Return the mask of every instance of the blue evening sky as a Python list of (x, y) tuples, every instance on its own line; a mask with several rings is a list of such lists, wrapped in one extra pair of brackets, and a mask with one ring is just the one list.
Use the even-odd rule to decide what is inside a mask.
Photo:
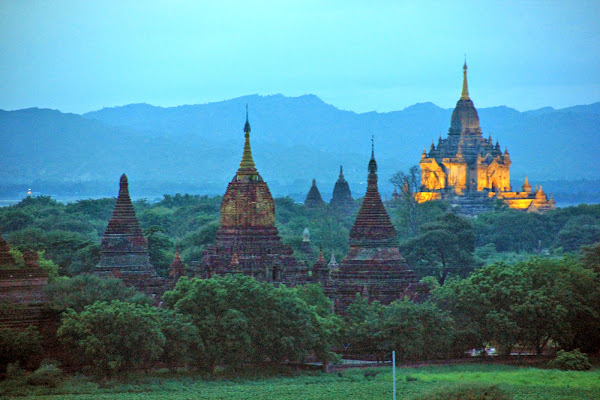
[(600, 101), (600, 1), (376, 1), (281, 1), (126, 1), (59, 1), (0, 0), (0, 109), (44, 107), (79, 113), (106, 107), (141, 102), (164, 106), (212, 102), (249, 94), (315, 95), (340, 108), (357, 112), (398, 110), (415, 103), (429, 101), (446, 108), (453, 107), (461, 92), (463, 54), (467, 52), (470, 94), (477, 107), (505, 105), (524, 111), (550, 105), (558, 108)]

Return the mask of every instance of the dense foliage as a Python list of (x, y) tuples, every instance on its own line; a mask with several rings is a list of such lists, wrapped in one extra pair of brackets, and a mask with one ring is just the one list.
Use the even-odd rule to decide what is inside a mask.
[(224, 364), (236, 366), (249, 362), (264, 362), (299, 361), (305, 358), (312, 350), (323, 362), (330, 358), (329, 352), (336, 329), (335, 318), (329, 310), (318, 306), (323, 300), (322, 296), (317, 296), (319, 303), (311, 305), (305, 301), (316, 296), (299, 295), (297, 290), (283, 286), (275, 287), (268, 283), (259, 283), (253, 278), (241, 275), (229, 276), (215, 277), (208, 280), (181, 278), (173, 291), (165, 293), (163, 298), (166, 306), (190, 318), (193, 322), (204, 345), (202, 352), (196, 360), (197, 364), (212, 372), (217, 365)]
[(433, 298), (443, 309), (450, 310), (460, 328), (457, 332), (457, 340), (467, 348), (483, 348), (486, 343), (494, 343), (499, 346), (501, 353), (508, 354), (519, 345), (531, 349), (540, 354), (550, 342), (566, 349), (582, 348), (588, 351), (598, 351), (600, 344), (600, 318), (599, 311), (600, 281), (598, 275), (572, 257), (567, 257), (560, 259), (535, 259), (510, 265), (501, 263), (489, 265), (477, 270), (466, 279), (450, 281), (433, 291)]
[(65, 312), (57, 335), (66, 346), (76, 350), (80, 361), (87, 365), (93, 366), (98, 372), (104, 375), (110, 375), (116, 372), (135, 369), (148, 366), (158, 359), (163, 352), (162, 348), (165, 343), (165, 337), (161, 331), (159, 320), (159, 311), (153, 307), (139, 305), (115, 300), (109, 303), (105, 302), (98, 302), (86, 307), (80, 313), (70, 309)]
[(440, 309), (434, 304), (428, 302), (419, 304), (405, 299), (396, 301), (386, 306), (376, 302), (370, 303), (358, 294), (356, 300), (348, 308), (346, 318), (346, 327), (344, 337), (344, 348), (351, 354), (359, 355), (364, 354), (376, 354), (380, 360), (389, 358), (394, 349), (398, 358), (407, 360), (447, 358), (450, 354), (455, 330), (454, 321), (448, 312)]
[(24, 367), (29, 366), (38, 358), (41, 351), (41, 338), (38, 331), (32, 325), (24, 331), (17, 331), (5, 328), (0, 328), (0, 372), (5, 372), (9, 364), (16, 363)]

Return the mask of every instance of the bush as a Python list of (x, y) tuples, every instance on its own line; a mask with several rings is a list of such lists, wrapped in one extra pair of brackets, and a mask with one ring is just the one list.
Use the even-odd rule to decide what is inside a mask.
[(509, 400), (514, 398), (510, 395), (496, 386), (494, 385), (470, 384), (461, 384), (450, 388), (446, 387), (440, 388), (415, 398), (418, 400)]
[(562, 350), (558, 352), (556, 358), (547, 364), (552, 368), (566, 370), (583, 371), (591, 369), (591, 364), (586, 354), (580, 352), (578, 349), (568, 352)]
[(27, 384), (38, 386), (44, 386), (53, 388), (57, 386), (63, 376), (63, 371), (59, 367), (57, 362), (51, 361), (42, 362), (42, 365), (36, 370), (29, 375), (28, 375), (26, 380)]
[(29, 368), (35, 364), (36, 359), (41, 352), (40, 335), (35, 327), (29, 326), (25, 331), (21, 331), (5, 328), (0, 328), (0, 372), (4, 372), (9, 364), (17, 362), (22, 366)]

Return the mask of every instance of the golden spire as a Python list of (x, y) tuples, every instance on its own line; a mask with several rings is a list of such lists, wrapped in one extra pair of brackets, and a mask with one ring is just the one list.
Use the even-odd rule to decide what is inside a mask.
[(252, 155), (250, 143), (250, 134), (251, 128), (248, 119), (248, 107), (246, 104), (246, 120), (244, 128), (245, 136), (245, 142), (244, 146), (243, 155), (237, 175), (258, 175)]
[(465, 61), (463, 67), (463, 84), (461, 96), (460, 100), (469, 100), (469, 96), (467, 78), (467, 71), (466, 54), (465, 57)]

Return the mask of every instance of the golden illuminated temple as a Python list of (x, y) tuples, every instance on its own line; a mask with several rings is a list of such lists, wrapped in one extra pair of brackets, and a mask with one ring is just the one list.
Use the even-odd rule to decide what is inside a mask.
[(482, 135), (478, 114), (469, 95), (467, 77), (467, 66), (466, 61), (463, 67), (463, 84), (461, 96), (453, 112), (447, 139), (439, 137), (437, 147), (432, 143), (428, 154), (424, 148), (420, 161), (421, 175), (421, 188), (414, 196), (419, 203), (428, 201), (444, 199), (471, 209), (470, 214), (490, 208), (494, 198), (503, 200), (510, 208), (526, 210), (532, 212), (540, 212), (555, 208), (554, 199), (549, 200), (540, 186), (533, 191), (526, 178), (521, 191), (513, 191), (510, 184), (510, 170), (511, 160), (507, 149), (502, 151), (498, 142), (493, 144), (491, 136), (486, 140)]

